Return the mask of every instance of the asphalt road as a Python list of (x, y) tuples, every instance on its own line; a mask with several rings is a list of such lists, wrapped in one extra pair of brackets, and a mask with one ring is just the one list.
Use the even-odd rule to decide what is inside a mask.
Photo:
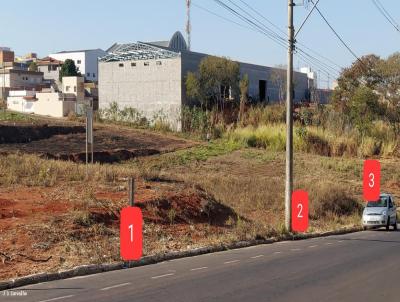
[(23, 290), (28, 296), (20, 297), (0, 296), (0, 301), (94, 301), (98, 302), (109, 301), (161, 301), (165, 302), (194, 301), (275, 301), (315, 302), (328, 301), (364, 301), (400, 301), (400, 232), (386, 231), (382, 229), (337, 236), (299, 241), (283, 242), (169, 261), (153, 265), (33, 285), (14, 290), (17, 292)]

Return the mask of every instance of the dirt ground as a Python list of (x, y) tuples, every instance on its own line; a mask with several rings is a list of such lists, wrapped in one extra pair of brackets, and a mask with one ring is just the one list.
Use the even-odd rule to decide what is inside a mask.
[[(85, 141), (86, 137), (84, 125), (77, 123), (70, 123), (64, 122), (63, 124), (48, 122), (37, 123), (33, 125), (26, 122), (11, 123), (0, 123), (0, 154), (19, 153), (38, 154), (44, 157), (52, 159), (71, 160), (77, 162), (85, 162)], [(143, 156), (162, 153), (189, 147), (196, 144), (190, 141), (171, 136), (148, 131), (135, 130), (131, 128), (97, 124), (94, 128), (94, 161), (102, 163), (109, 162), (118, 162), (139, 156)]]
[[(71, 268), (78, 265), (120, 261), (119, 250), (119, 211), (128, 204), (127, 176), (136, 175), (135, 203), (143, 210), (144, 224), (144, 255), (148, 255), (257, 238), (279, 237), (283, 232), (284, 198), (284, 178), (285, 172), (284, 153), (249, 148), (229, 149), (222, 143), (201, 144), (168, 135), (162, 135), (148, 131), (101, 125), (96, 126), (95, 137), (98, 152), (110, 153), (106, 161), (119, 163), (95, 165), (90, 168), (99, 175), (96, 179), (84, 181), (84, 165), (24, 155), (24, 153), (45, 155), (49, 158), (63, 159), (75, 154), (79, 163), (84, 134), (78, 124), (67, 124), (35, 128), (28, 124), (16, 127), (21, 139), (47, 134), (47, 138), (38, 137), (21, 143), (10, 142), (13, 138), (0, 126), (0, 136), (4, 137), (0, 146), (0, 164), (3, 170), (0, 174), (0, 280), (42, 272), (50, 272)], [(361, 180), (362, 159), (346, 158), (332, 158), (300, 153), (295, 155), (295, 188), (308, 190), (310, 197), (311, 211), (309, 232), (331, 230), (339, 227), (358, 225), (360, 221), (358, 210), (361, 204), (362, 184)], [(382, 159), (382, 191), (389, 192), (400, 198), (400, 165), (396, 159)], [(356, 209), (347, 215), (339, 215), (332, 210), (322, 216), (317, 213), (319, 204), (331, 205), (325, 201), (343, 196), (350, 199)], [(143, 150), (140, 157), (126, 161), (131, 157), (116, 156), (116, 150), (136, 151)], [(3, 173), (16, 174), (11, 180)], [(39, 174), (39, 180), (28, 181)], [(63, 178), (65, 170), (71, 174)], [(12, 157), (4, 154), (17, 152)], [(52, 126), (60, 128), (48, 130)]]
[[(125, 187), (101, 187), (88, 189), (79, 184), (63, 185), (51, 188), (35, 187), (0, 188), (0, 280), (41, 272), (62, 270), (81, 264), (119, 261), (119, 213), (122, 207), (127, 206), (127, 195)], [(227, 221), (235, 221), (237, 217), (233, 210), (217, 202), (204, 192), (178, 183), (167, 183), (141, 182), (137, 184), (136, 205), (142, 209), (144, 220), (144, 254), (184, 249), (205, 244), (208, 235), (216, 236), (232, 226), (226, 224)]]

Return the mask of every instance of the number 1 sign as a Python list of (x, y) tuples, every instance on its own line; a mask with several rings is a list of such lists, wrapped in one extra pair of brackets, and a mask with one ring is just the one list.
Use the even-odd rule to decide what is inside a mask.
[(365, 201), (374, 201), (379, 199), (380, 191), (380, 162), (377, 160), (365, 160), (364, 164), (363, 177), (363, 196)]
[(137, 207), (127, 207), (122, 209), (120, 217), (120, 254), (123, 259), (127, 261), (130, 260), (139, 260), (142, 255), (142, 221), (143, 221), (141, 209)]
[(306, 232), (308, 228), (309, 220), (309, 209), (308, 192), (301, 190), (297, 190), (292, 193), (292, 230), (296, 232)]

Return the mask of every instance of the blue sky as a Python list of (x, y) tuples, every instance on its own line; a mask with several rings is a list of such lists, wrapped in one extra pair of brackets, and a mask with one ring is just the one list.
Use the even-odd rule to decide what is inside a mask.
[[(42, 0), (38, 1), (24, 0), (14, 0), (1, 3), (0, 34), (0, 46), (9, 46), (19, 55), (29, 52), (37, 52), (41, 57), (55, 51), (93, 48), (101, 48), (105, 49), (115, 42), (147, 41), (168, 39), (177, 30), (185, 31), (185, 0), (84, 0)], [(225, 56), (248, 62), (272, 66), (285, 63), (286, 51), (279, 45), (260, 34), (230, 23), (201, 10), (193, 6), (192, 13), (192, 50)], [(385, 56), (399, 50), (400, 34), (393, 29), (373, 5), (371, 0), (320, 0), (319, 7), (337, 31), (358, 55), (373, 53)], [(354, 59), (342, 46), (315, 11), (298, 37), (299, 41), (334, 61), (341, 66), (348, 66)], [(287, 13), (287, 0), (244, 0), (275, 24), (286, 31)], [(194, 3), (233, 20), (240, 21), (226, 11), (218, 7), (213, 0), (193, 0)], [(396, 20), (400, 24), (400, 0), (380, 0)], [(298, 27), (308, 11), (299, 5), (295, 10), (295, 23)], [(305, 64), (295, 59), (295, 68)]]

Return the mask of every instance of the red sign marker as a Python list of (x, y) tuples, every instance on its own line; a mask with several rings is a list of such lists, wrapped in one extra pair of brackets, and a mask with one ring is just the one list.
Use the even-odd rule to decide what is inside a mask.
[(120, 254), (123, 260), (139, 260), (142, 255), (142, 229), (143, 219), (141, 209), (137, 207), (127, 207), (122, 209), (120, 217)]
[(365, 160), (364, 164), (363, 177), (363, 196), (365, 201), (374, 201), (379, 199), (380, 191), (380, 170), (381, 172), (380, 162), (377, 160)]
[(301, 190), (297, 190), (292, 193), (292, 230), (296, 232), (306, 232), (308, 228), (309, 222), (309, 207), (308, 192)]

